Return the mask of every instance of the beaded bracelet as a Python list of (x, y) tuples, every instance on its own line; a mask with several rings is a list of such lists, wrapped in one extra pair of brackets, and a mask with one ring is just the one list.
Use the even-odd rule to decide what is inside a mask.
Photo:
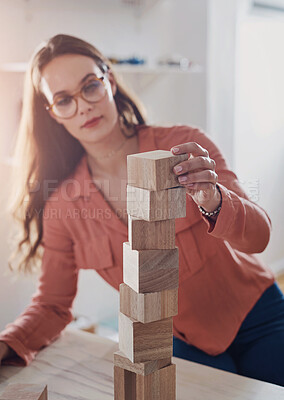
[(217, 216), (220, 212), (222, 205), (222, 195), (219, 187), (218, 186), (217, 184), (216, 187), (220, 194), (221, 198), (221, 200), (220, 204), (217, 209), (211, 212), (206, 211), (204, 208), (198, 205), (198, 208), (202, 214), (208, 217), (210, 217)]

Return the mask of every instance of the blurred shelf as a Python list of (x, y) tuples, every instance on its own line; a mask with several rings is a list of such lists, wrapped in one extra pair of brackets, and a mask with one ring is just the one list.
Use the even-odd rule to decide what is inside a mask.
[(176, 66), (155, 66), (141, 65), (114, 65), (114, 70), (122, 76), (125, 80), (128, 86), (134, 90), (134, 92), (141, 93), (145, 88), (149, 87), (159, 78), (165, 77), (171, 75), (175, 77), (181, 76), (186, 77), (202, 74), (204, 71), (203, 67), (199, 65), (193, 65), (186, 69), (180, 68)]
[[(187, 68), (182, 68), (175, 66), (143, 65), (119, 64), (113, 64), (114, 71), (124, 77), (127, 84), (135, 91), (139, 92), (145, 88), (153, 83), (157, 77), (168, 75), (181, 75), (200, 74), (204, 72), (204, 68), (198, 64), (194, 64)], [(23, 73), (27, 70), (28, 63), (20, 62), (14, 62), (12, 63), (4, 63), (0, 64), (0, 72), (11, 73)]]
[(136, 65), (114, 64), (114, 68), (117, 72), (129, 74), (143, 74), (148, 75), (171, 74), (178, 74), (199, 73), (203, 73), (203, 67), (199, 65), (195, 65), (186, 69), (181, 68), (174, 66), (154, 66), (140, 65)]
[[(186, 69), (181, 68), (174, 66), (155, 66), (149, 67), (151, 66), (146, 65), (114, 64), (113, 66), (116, 71), (120, 73), (131, 74), (144, 74), (148, 75), (169, 74), (178, 74), (199, 73), (203, 73), (203, 67), (199, 65), (194, 65)], [(13, 62), (11, 63), (4, 63), (0, 64), (0, 72), (25, 72), (29, 63), (19, 62)]]

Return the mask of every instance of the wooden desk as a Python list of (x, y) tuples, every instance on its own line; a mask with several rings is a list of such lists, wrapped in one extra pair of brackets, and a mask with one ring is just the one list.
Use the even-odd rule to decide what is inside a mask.
[[(29, 367), (0, 366), (0, 395), (4, 390), (5, 386), (10, 383), (48, 383), (49, 400), (108, 400), (113, 399), (113, 352), (118, 349), (118, 344), (92, 334), (79, 331), (65, 330), (62, 336), (51, 345), (41, 351)], [(250, 379), (180, 359), (174, 358), (173, 360), (177, 365), (177, 400), (227, 400), (232, 399), (253, 400), (284, 400), (284, 388), (259, 381)]]

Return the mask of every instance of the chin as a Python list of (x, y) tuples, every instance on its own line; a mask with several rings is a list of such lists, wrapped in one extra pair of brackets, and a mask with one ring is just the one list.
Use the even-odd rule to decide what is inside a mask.
[(84, 135), (79, 135), (81, 136), (77, 139), (79, 140), (90, 143), (95, 143), (105, 139), (109, 137), (109, 132), (104, 130), (105, 129), (90, 129), (89, 132), (85, 132)]

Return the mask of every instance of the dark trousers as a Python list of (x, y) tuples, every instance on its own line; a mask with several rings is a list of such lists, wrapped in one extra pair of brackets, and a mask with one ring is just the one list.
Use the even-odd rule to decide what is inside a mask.
[(283, 294), (276, 283), (266, 290), (253, 308), (249, 313), (243, 322), (233, 342), (225, 352), (216, 356), (211, 356), (195, 347), (186, 343), (178, 338), (174, 337), (174, 356), (241, 375), (284, 386), (284, 298)]

